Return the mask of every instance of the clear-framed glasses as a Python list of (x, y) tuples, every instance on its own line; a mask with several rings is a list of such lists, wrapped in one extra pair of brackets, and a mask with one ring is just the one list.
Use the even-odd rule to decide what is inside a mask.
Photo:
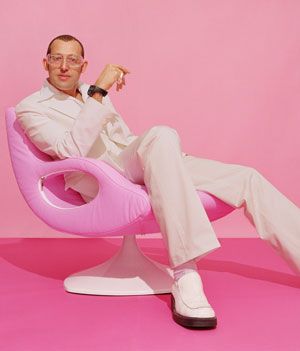
[(81, 66), (84, 60), (82, 56), (74, 55), (69, 55), (65, 56), (61, 54), (48, 54), (47, 57), (47, 62), (51, 65), (55, 67), (60, 67), (62, 64), (64, 60), (64, 57), (66, 57), (66, 61), (69, 67), (73, 68), (77, 68)]

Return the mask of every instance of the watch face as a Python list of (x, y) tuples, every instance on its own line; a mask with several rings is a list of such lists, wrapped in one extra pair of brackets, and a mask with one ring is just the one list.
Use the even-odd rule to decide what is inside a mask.
[(93, 92), (94, 94), (94, 89), (95, 87), (91, 85), (88, 90), (87, 94), (90, 96), (92, 96)]

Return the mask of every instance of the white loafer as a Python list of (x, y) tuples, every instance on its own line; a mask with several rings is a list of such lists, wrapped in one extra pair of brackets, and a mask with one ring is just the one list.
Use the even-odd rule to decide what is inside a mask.
[(185, 327), (200, 328), (215, 328), (217, 324), (217, 319), (214, 311), (207, 299), (203, 290), (203, 286), (201, 278), (197, 272), (189, 272), (182, 276), (178, 281), (174, 281), (171, 291), (172, 294), (171, 299), (172, 316), (175, 322)]

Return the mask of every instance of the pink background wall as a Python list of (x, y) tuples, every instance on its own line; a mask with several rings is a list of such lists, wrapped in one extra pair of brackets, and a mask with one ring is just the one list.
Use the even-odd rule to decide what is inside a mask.
[[(141, 0), (79, 1), (50, 1), (30, 0), (25, 2), (13, 0), (6, 2), (0, 13), (0, 24), (1, 60), (0, 64), (1, 90), (1, 180), (1, 211), (0, 236), (63, 237), (36, 219), (26, 205), (18, 191), (11, 169), (6, 141), (4, 121), (4, 108), (15, 104), (22, 98), (39, 89), (46, 75), (40, 64), (50, 39), (59, 34), (74, 34), (85, 44), (86, 56), (90, 62), (88, 70), (82, 78), (89, 83), (94, 82), (106, 63), (117, 63), (128, 67), (132, 73), (128, 76), (126, 89), (119, 92), (111, 91), (110, 95), (115, 106), (135, 134), (139, 134), (155, 124), (166, 124), (177, 129), (181, 137), (183, 150), (189, 154), (231, 163), (238, 163), (255, 167), (280, 190), (300, 206), (299, 166), (300, 54), (300, 1), (228, 0), (185, 0), (146, 1)], [(231, 215), (213, 224), (219, 237), (230, 236), (257, 236), (240, 210)]]

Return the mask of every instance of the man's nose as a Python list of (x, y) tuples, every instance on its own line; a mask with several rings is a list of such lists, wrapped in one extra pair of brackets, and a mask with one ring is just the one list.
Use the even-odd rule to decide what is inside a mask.
[(63, 58), (60, 68), (60, 69), (66, 71), (64, 70), (68, 70), (69, 66), (68, 68), (67, 59), (68, 58)]

